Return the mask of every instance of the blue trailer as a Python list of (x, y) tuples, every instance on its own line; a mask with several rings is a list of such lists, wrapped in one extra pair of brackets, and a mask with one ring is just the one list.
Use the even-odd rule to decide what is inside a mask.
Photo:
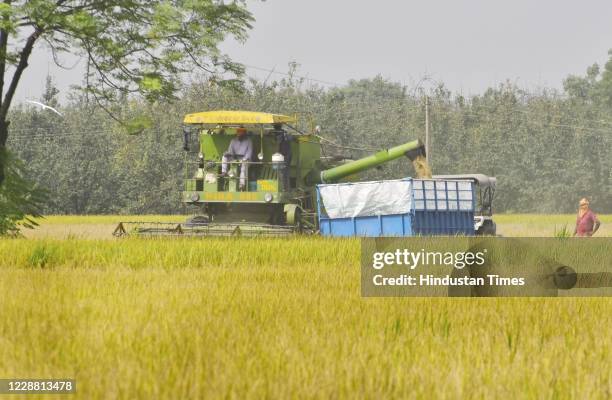
[(443, 180), (406, 178), (397, 180), (317, 185), (317, 202), (320, 233), (325, 236), (399, 237), (403, 236), (458, 235), (471, 236), (475, 234), (474, 225), (474, 213), (476, 201), (474, 183), (466, 180)]

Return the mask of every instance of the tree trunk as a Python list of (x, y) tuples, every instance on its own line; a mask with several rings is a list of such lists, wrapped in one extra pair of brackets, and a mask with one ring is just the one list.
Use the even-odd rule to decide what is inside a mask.
[(2, 119), (0, 119), (0, 186), (3, 184), (5, 175), (4, 170), (5, 172), (5, 164), (6, 156), (5, 158), (6, 148), (6, 144), (8, 136), (8, 130), (10, 122)]
[[(0, 103), (0, 186), (3, 184), (5, 176), (5, 161), (6, 143), (8, 136), (8, 130), (10, 123), (7, 119), (12, 100), (23, 72), (28, 66), (28, 61), (35, 43), (43, 32), (41, 28), (36, 26), (35, 30), (28, 38), (19, 56), (19, 61), (15, 67), (15, 71), (3, 99)], [(6, 60), (6, 54), (0, 54), (0, 58)], [(4, 72), (2, 78), (2, 84), (4, 84)], [(3, 34), (2, 42), (6, 36)], [(0, 43), (1, 47), (5, 43)], [(0, 53), (4, 52), (0, 48)], [(0, 96), (2, 96), (1, 91)]]

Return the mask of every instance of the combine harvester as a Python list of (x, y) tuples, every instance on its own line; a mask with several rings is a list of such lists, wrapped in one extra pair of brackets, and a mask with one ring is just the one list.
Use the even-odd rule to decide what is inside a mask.
[[(147, 236), (170, 235), (193, 236), (279, 236), (297, 233), (311, 234), (319, 232), (320, 217), (318, 211), (316, 185), (337, 183), (343, 180), (354, 180), (359, 173), (405, 156), (411, 160), (419, 178), (432, 178), (426, 162), (424, 146), (418, 139), (353, 161), (321, 156), (321, 141), (325, 141), (315, 129), (310, 133), (301, 132), (296, 128), (297, 118), (284, 115), (242, 111), (212, 111), (186, 115), (184, 122), (185, 149), (189, 150), (190, 132), (197, 131), (199, 152), (196, 160), (186, 162), (186, 176), (182, 199), (185, 204), (195, 209), (194, 216), (183, 223), (139, 222), (120, 222), (114, 232), (115, 237), (133, 234)], [(230, 143), (246, 130), (246, 139), (252, 143), (252, 158), (244, 160), (239, 157), (225, 159), (226, 171), (222, 168)]]

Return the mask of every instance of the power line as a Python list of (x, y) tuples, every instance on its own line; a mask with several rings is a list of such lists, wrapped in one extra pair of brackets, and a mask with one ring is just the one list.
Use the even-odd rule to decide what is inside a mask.
[[(323, 104), (319, 102), (311, 102), (305, 107), (315, 114), (322, 114), (331, 111), (337, 114), (349, 117), (354, 121), (373, 118), (370, 112), (377, 111), (388, 119), (389, 113), (397, 113), (407, 116), (407, 111), (416, 111), (415, 115), (423, 111), (423, 106), (414, 104), (377, 104), (375, 97), (372, 101), (344, 99), (334, 104)], [(480, 118), (497, 115), (499, 111), (536, 117), (546, 117), (546, 113), (540, 114), (531, 110), (520, 110), (515, 108), (505, 109), (499, 107), (479, 104), (464, 108), (456, 108), (451, 105), (443, 110), (434, 103), (431, 112), (431, 116), (433, 120), (442, 115), (461, 117), (470, 116)], [(89, 138), (93, 135), (105, 134), (120, 135), (117, 131), (102, 128), (80, 132), (54, 133), (46, 128), (18, 128), (10, 130), (9, 142), (21, 142), (36, 139), (57, 139), (71, 137)], [(611, 133), (612, 131), (604, 129), (577, 125), (567, 123), (543, 121), (533, 118), (530, 122), (538, 123), (544, 126), (548, 126), (600, 133)], [(585, 119), (581, 118), (580, 121), (590, 123), (604, 123), (597, 119)], [(482, 113), (480, 109), (496, 111), (495, 114)], [(63, 126), (58, 128), (65, 131), (71, 129)], [(389, 102), (393, 102), (394, 98), (388, 98)], [(122, 136), (131, 140), (134, 137)], [(365, 106), (365, 110), (358, 107)], [(362, 151), (362, 148), (354, 148)]]
[[(604, 128), (593, 128), (581, 126), (567, 124), (563, 124), (551, 122), (544, 121), (530, 120), (532, 122), (538, 122), (545, 126), (549, 126), (563, 128), (567, 128), (582, 131), (584, 131), (601, 134), (602, 133), (606, 134), (607, 133), (612, 134), (612, 130), (607, 130)], [(474, 112), (467, 112), (463, 111), (459, 112), (445, 110), (431, 113), (433, 119), (438, 115), (442, 114), (460, 117), (463, 116), (469, 116), (481, 118), (484, 116), (482, 114), (478, 114)]]
[(309, 78), (309, 77), (281, 71), (277, 71), (274, 69), (269, 69), (261, 67), (245, 64), (241, 64), (248, 69), (258, 70), (260, 71), (267, 72), (271, 74), (275, 74), (292, 77), (298, 78), (319, 83), (327, 85), (335, 86), (337, 87), (344, 86), (347, 84), (342, 84), (335, 82), (327, 81), (313, 78)]
[[(267, 72), (270, 74), (276, 74), (286, 76), (294, 77), (315, 82), (333, 86), (338, 87), (347, 86), (347, 83), (341, 84), (337, 82), (328, 81), (319, 79), (311, 78), (307, 76), (294, 74), (288, 72), (280, 71), (275, 70), (247, 64), (242, 64), (247, 68)], [(608, 122), (603, 120), (594, 120), (590, 119), (589, 122), (608, 126), (612, 126), (612, 122)], [(497, 109), (498, 107), (489, 106), (481, 104), (475, 105), (471, 103), (470, 108), (480, 108)], [(518, 112), (528, 114), (534, 113), (536, 111), (528, 110), (513, 110), (513, 112)], [(574, 126), (560, 124), (556, 125), (556, 126), (560, 127), (572, 127)], [(578, 127), (574, 127), (576, 129), (585, 130), (593, 128)], [(555, 126), (555, 125), (552, 122), (550, 125)], [(354, 103), (359, 104), (359, 101)]]
[[(523, 110), (513, 108), (522, 105), (512, 105), (513, 109), (508, 109), (504, 108), (504, 105), (496, 106), (480, 104), (476, 105), (473, 104), (468, 107), (474, 112), (478, 110), (476, 109), (482, 108), (490, 110), (499, 111), (507, 111), (515, 113), (521, 113), (527, 115), (536, 115), (540, 116), (546, 114), (540, 114), (535, 110)], [(608, 126), (612, 126), (612, 122), (608, 122), (600, 119), (582, 119), (586, 122), (594, 123)], [(457, 112), (465, 112), (461, 109), (458, 109)], [(528, 107), (529, 105), (526, 104), (522, 106)], [(455, 110), (451, 104), (451, 109)], [(590, 127), (586, 129), (591, 129)]]

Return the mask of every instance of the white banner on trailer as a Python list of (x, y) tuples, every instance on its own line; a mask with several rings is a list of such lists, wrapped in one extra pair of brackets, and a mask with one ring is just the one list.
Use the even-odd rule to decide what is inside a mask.
[(411, 180), (390, 180), (383, 181), (337, 184), (319, 185), (319, 192), (327, 215), (331, 218), (343, 218), (400, 214), (405, 214), (411, 212)]

